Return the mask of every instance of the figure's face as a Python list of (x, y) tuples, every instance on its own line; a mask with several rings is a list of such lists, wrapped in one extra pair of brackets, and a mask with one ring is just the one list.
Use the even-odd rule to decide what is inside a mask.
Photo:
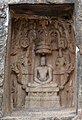
[(41, 66), (45, 66), (46, 65), (46, 61), (45, 56), (41, 56), (41, 60), (40, 63), (41, 61)]

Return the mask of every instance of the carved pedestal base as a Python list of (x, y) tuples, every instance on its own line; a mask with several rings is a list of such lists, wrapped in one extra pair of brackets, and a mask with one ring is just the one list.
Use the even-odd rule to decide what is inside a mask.
[(58, 96), (56, 97), (50, 97), (52, 98), (47, 97), (43, 97), (43, 98), (39, 96), (40, 97), (27, 97), (26, 99), (26, 103), (25, 107), (28, 108), (33, 108), (40, 109), (44, 109), (48, 108), (46, 109), (52, 108), (52, 109), (56, 107), (56, 108), (59, 107), (57, 108), (61, 107), (59, 105), (59, 97)]
[(59, 99), (59, 95), (58, 97), (57, 93), (59, 90), (59, 89), (57, 86), (56, 88), (54, 87), (50, 88), (41, 87), (37, 88), (31, 88), (27, 89), (28, 93), (28, 96), (26, 98), (25, 107), (29, 109), (33, 108), (32, 109), (34, 108), (39, 109), (51, 109), (49, 108), (53, 109), (61, 107), (60, 106)]

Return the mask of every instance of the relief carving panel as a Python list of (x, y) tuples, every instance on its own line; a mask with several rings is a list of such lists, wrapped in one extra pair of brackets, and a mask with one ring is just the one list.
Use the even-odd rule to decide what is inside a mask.
[(13, 22), (12, 27), (13, 28), (12, 35), (10, 54), (10, 78), (9, 78), (11, 82), (11, 103), (12, 109), (17, 108), (21, 108), (23, 107), (27, 109), (36, 108), (43, 109), (45, 108), (49, 109), (62, 108), (62, 107), (66, 108), (70, 107), (74, 107), (75, 100), (74, 99), (74, 93), (75, 73), (75, 41), (72, 20), (64, 19), (57, 17), (52, 17), (38, 16), (38, 17), (33, 15), (33, 19), (32, 17), (22, 18), (24, 17), (13, 18)]

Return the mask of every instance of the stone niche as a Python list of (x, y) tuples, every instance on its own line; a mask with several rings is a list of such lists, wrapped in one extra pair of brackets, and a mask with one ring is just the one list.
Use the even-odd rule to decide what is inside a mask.
[(74, 4), (20, 4), (16, 5), (12, 4), (14, 5), (9, 5), (10, 16), (9, 27), (9, 35), (7, 45), (7, 50), (6, 65), (5, 72), (4, 93), (4, 112), (6, 113), (9, 111), (21, 110), (24, 109), (28, 111), (29, 110), (56, 110), (76, 108), (75, 104), (76, 102), (76, 88), (75, 84), (76, 82), (75, 78), (76, 60), (76, 48), (75, 44), (74, 23)]

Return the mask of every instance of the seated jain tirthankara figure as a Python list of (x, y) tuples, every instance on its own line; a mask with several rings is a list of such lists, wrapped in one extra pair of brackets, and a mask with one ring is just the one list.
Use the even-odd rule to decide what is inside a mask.
[(36, 67), (35, 66), (34, 73), (34, 80), (33, 82), (29, 82), (28, 85), (27, 90), (26, 88), (26, 92), (28, 92), (28, 96), (26, 98), (26, 104), (27, 108), (56, 108), (54, 107), (59, 108), (60, 104), (59, 101), (59, 97), (58, 92), (59, 94), (59, 89), (56, 83), (53, 82), (53, 68), (50, 66), (46, 65), (46, 57), (47, 56), (43, 55), (41, 56), (40, 57), (40, 65)]
[(35, 68), (34, 71), (34, 83), (30, 85), (30, 84), (29, 82), (29, 86), (33, 86), (32, 85), (36, 86), (40, 85), (40, 86), (47, 83), (52, 81), (53, 77), (52, 79), (52, 68), (46, 65), (46, 56), (41, 56), (40, 59), (40, 65)]

